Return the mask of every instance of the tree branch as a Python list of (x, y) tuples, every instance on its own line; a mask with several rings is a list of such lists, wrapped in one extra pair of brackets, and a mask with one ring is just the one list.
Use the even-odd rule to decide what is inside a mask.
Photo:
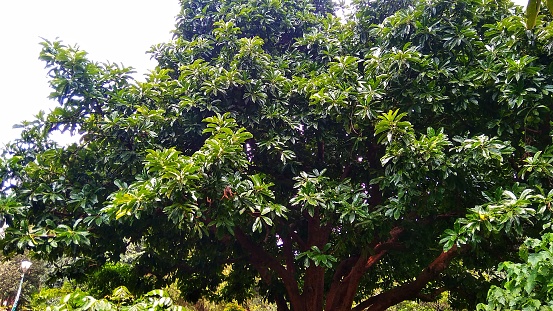
[(292, 309), (297, 310), (303, 310), (303, 307), (300, 293), (297, 281), (295, 279), (293, 274), (282, 265), (270, 254), (263, 249), (263, 247), (253, 242), (250, 237), (245, 234), (240, 228), (235, 228), (234, 231), (239, 244), (250, 254), (249, 262), (257, 269), (260, 274), (265, 274), (265, 277), (268, 278), (268, 269), (263, 267), (268, 267), (278, 275), (281, 279), (290, 299)]
[(388, 251), (392, 249), (398, 249), (404, 247), (398, 242), (399, 236), (403, 233), (404, 229), (399, 227), (394, 227), (390, 232), (390, 238), (384, 242), (381, 242), (375, 245), (372, 250), (372, 255), (369, 256), (366, 250), (364, 255), (359, 256), (356, 262), (347, 275), (341, 279), (334, 280), (327, 296), (326, 305), (326, 309), (345, 310), (349, 310), (354, 299), (360, 281), (366, 271), (375, 265), (381, 258), (385, 256)]
[(341, 280), (350, 270), (347, 270), (352, 266), (358, 261), (360, 256), (353, 256), (341, 261), (337, 267), (333, 276), (332, 283), (333, 285), (334, 283), (335, 282), (340, 282)]
[(360, 303), (350, 310), (355, 311), (361, 311), (366, 309), (372, 311), (382, 311), (402, 301), (415, 299), (428, 283), (438, 278), (441, 272), (443, 272), (448, 266), (452, 259), (456, 257), (461, 252), (465, 250), (466, 246), (459, 249), (455, 247), (446, 252), (443, 252), (418, 275), (415, 280), (414, 280), (370, 298)]

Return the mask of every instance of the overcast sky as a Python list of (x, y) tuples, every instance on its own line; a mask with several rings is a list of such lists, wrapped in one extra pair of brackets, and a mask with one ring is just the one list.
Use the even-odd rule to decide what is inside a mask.
[[(89, 59), (102, 62), (111, 61), (134, 67), (138, 73), (135, 77), (140, 78), (150, 69), (154, 69), (155, 64), (145, 52), (154, 44), (169, 41), (180, 6), (177, 0), (19, 0), (0, 0), (0, 108), (0, 145), (14, 139), (19, 132), (11, 127), (23, 120), (31, 120), (39, 110), (48, 110), (55, 106), (54, 102), (46, 99), (50, 91), (43, 63), (38, 60), (41, 37), (51, 41), (58, 38), (71, 45), (76, 44), (89, 53)], [(516, 3), (525, 4), (526, 0), (515, 0)]]
[(145, 52), (154, 44), (165, 42), (171, 39), (171, 32), (174, 28), (175, 17), (179, 12), (179, 4), (178, 0), (33, 0), (0, 0), (0, 108), (0, 145), (15, 138), (18, 132), (11, 127), (22, 120), (30, 120), (41, 109), (47, 111), (56, 104), (46, 98), (50, 92), (43, 62), (38, 60), (41, 37), (51, 41), (57, 38), (70, 45), (78, 44), (81, 48), (89, 53), (89, 59), (103, 62), (107, 61), (120, 63), (136, 68), (138, 79), (150, 69), (154, 68), (155, 64)]

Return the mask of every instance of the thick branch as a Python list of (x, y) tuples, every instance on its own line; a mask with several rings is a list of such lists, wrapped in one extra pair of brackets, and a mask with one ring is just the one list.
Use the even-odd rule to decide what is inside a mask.
[(403, 301), (415, 299), (422, 289), (430, 282), (438, 278), (441, 272), (443, 272), (448, 266), (452, 259), (456, 257), (459, 253), (458, 247), (454, 247), (446, 252), (442, 253), (419, 274), (414, 281), (402, 285), (372, 297), (362, 302), (353, 308), (352, 311), (361, 311), (366, 309), (372, 311), (382, 311)]
[(391, 249), (398, 249), (404, 247), (397, 241), (404, 230), (398, 227), (394, 227), (390, 232), (391, 237), (387, 241), (376, 244), (373, 248), (370, 256), (366, 254), (359, 256), (355, 264), (347, 275), (342, 279), (334, 280), (327, 296), (326, 303), (326, 310), (349, 310), (353, 302), (360, 281), (366, 271), (372, 267)]
[[(323, 310), (324, 292), (324, 275), (325, 269), (320, 266), (310, 265), (306, 270), (302, 298), (309, 303), (306, 304), (306, 311), (318, 311)], [(308, 223), (308, 247), (316, 246), (320, 249), (323, 249), (329, 238), (330, 234), (330, 227), (323, 224), (321, 224), (321, 218), (319, 208), (316, 208), (313, 217), (307, 215)]]
[(333, 285), (335, 282), (339, 282), (343, 279), (342, 278), (346, 276), (350, 270), (351, 266), (352, 266), (359, 260), (359, 256), (353, 256), (355, 257), (350, 257), (346, 259), (341, 261), (337, 267), (335, 272), (333, 276), (332, 283)]
[(255, 243), (239, 228), (235, 228), (235, 235), (238, 241), (243, 248), (250, 253), (250, 263), (257, 269), (260, 274), (268, 274), (266, 267), (268, 267), (280, 277), (285, 287), (291, 302), (292, 309), (297, 310), (304, 310), (304, 308), (298, 286), (293, 274), (278, 262), (273, 256), (268, 253), (259, 245)]

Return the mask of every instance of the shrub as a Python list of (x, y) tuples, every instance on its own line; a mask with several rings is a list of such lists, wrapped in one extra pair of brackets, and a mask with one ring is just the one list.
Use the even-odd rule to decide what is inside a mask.
[(153, 289), (153, 281), (138, 274), (132, 265), (121, 263), (107, 263), (99, 269), (89, 275), (85, 283), (90, 294), (96, 297), (104, 297), (111, 294), (115, 289), (121, 286), (125, 286), (133, 295), (141, 295)]

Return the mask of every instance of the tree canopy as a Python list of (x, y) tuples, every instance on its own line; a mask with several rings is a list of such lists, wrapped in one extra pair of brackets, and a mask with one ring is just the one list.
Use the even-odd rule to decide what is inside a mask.
[[(546, 16), (531, 30), (526, 30), (524, 14), (508, 0), (353, 1), (353, 15), (345, 19), (335, 16), (330, 0), (182, 0), (173, 41), (153, 46), (150, 52), (159, 64), (142, 83), (131, 78), (131, 69), (117, 64), (92, 62), (81, 49), (55, 41), (44, 41), (40, 58), (45, 62), (58, 108), (24, 124), (21, 138), (6, 146), (0, 167), (4, 182), (2, 212), (13, 221), (0, 243), (6, 253), (29, 248), (38, 256), (51, 260), (64, 256), (75, 258), (65, 274), (75, 277), (107, 261), (116, 261), (132, 246), (141, 248), (134, 264), (141, 273), (155, 277), (158, 283), (176, 282), (189, 301), (204, 297), (243, 301), (256, 289), (281, 310), (308, 311), (333, 310), (383, 310), (405, 300), (433, 300), (446, 290), (454, 306), (472, 307), (485, 300), (488, 288), (502, 279), (494, 270), (499, 262), (517, 259), (518, 246), (527, 238), (537, 238), (550, 230), (553, 172), (550, 111), (553, 91), (552, 26)], [(62, 147), (49, 138), (54, 130), (82, 134), (81, 142)]]

